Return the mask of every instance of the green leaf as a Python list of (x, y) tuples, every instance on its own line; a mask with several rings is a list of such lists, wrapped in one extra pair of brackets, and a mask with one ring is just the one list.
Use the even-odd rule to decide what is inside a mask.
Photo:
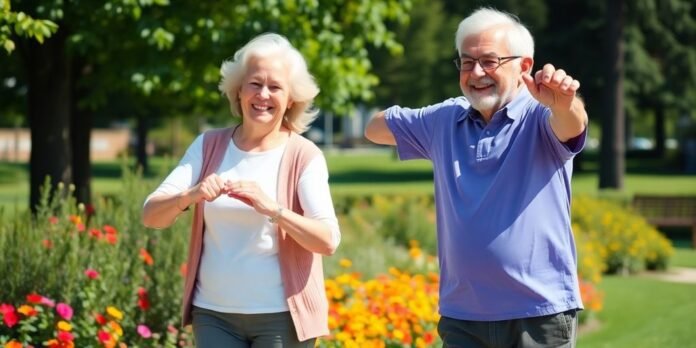
[(3, 47), (7, 52), (8, 54), (13, 52), (12, 51), (15, 49), (15, 43), (10, 39), (4, 39), (4, 42), (2, 43)]

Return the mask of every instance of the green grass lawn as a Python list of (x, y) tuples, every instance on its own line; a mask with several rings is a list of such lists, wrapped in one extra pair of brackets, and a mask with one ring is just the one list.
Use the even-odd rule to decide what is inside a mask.
[(638, 348), (673, 347), (677, 348), (696, 347), (696, 284), (674, 283), (645, 278), (613, 276), (604, 278), (599, 287), (604, 293), (605, 308), (598, 314), (599, 326), (596, 330), (580, 335), (577, 347), (588, 348)]
[[(399, 161), (392, 149), (382, 148), (378, 150), (362, 151), (346, 151), (334, 150), (325, 152), (329, 168), (331, 189), (335, 194), (360, 193), (398, 193), (402, 192), (429, 193), (433, 192), (432, 177), (432, 167), (430, 162), (423, 160)], [(634, 159), (627, 162), (628, 173), (624, 176), (624, 189), (620, 192), (602, 191), (598, 190), (598, 176), (595, 171), (574, 173), (572, 184), (573, 194), (581, 194), (630, 197), (636, 193), (679, 194), (689, 194), (696, 195), (696, 175), (682, 175), (664, 171), (657, 162)], [(25, 165), (19, 164), (0, 163), (0, 206), (12, 205), (16, 203), (25, 204), (28, 199), (28, 176)], [(95, 193), (110, 194), (118, 192), (122, 165), (117, 161), (111, 162), (98, 162), (93, 164), (93, 189)], [(153, 158), (151, 162), (152, 168), (149, 178), (160, 181), (177, 161), (165, 158)], [(584, 167), (593, 168), (597, 166), (588, 160)], [(654, 166), (653, 174), (646, 170), (645, 165)]]
[[(696, 268), (696, 250), (689, 248), (676, 248), (675, 253), (671, 259), (670, 266), (675, 267), (687, 267)], [(696, 302), (696, 298), (694, 298), (694, 302)]]

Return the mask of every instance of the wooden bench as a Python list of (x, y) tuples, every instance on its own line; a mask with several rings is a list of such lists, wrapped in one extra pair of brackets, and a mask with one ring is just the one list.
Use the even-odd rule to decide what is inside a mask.
[(674, 196), (648, 195), (640, 194), (633, 197), (633, 208), (639, 213), (646, 218), (649, 223), (659, 227), (691, 227), (692, 237), (692, 246), (696, 249), (696, 196)]

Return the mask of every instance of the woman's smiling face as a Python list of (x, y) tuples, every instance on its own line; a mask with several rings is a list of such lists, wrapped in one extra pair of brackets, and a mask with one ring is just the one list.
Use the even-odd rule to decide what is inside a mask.
[(290, 86), (288, 65), (280, 55), (273, 55), (265, 57), (249, 57), (246, 73), (242, 81), (242, 85), (239, 94), (240, 104), (244, 121), (249, 122), (276, 123), (281, 121), (287, 109), (292, 107), (292, 101), (290, 97)]

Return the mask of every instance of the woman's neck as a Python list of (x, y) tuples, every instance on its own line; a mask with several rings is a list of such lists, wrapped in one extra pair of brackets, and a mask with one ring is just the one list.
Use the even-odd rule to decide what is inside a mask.
[(271, 150), (285, 143), (288, 138), (290, 133), (288, 129), (284, 127), (280, 127), (280, 129), (273, 129), (269, 131), (268, 129), (253, 129), (253, 127), (245, 126), (242, 124), (235, 129), (232, 138), (236, 146), (240, 149), (247, 152), (262, 152)]

